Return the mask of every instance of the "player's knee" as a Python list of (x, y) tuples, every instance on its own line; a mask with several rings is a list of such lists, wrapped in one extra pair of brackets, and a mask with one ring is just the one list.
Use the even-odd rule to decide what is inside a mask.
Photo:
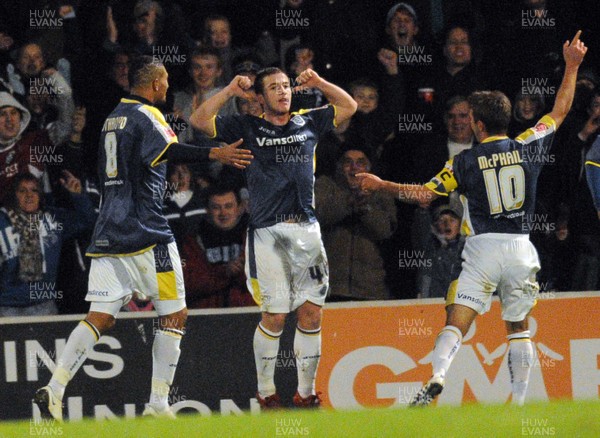
[(94, 326), (99, 332), (101, 334), (111, 329), (116, 323), (116, 318), (108, 313), (96, 312), (90, 311), (86, 317), (85, 320)]
[(271, 331), (275, 332), (279, 332), (283, 330), (287, 314), (283, 313), (271, 313), (263, 312), (262, 316), (261, 325), (265, 328)]
[(510, 334), (522, 332), (528, 330), (528, 323), (526, 317), (524, 320), (516, 322), (507, 321), (506, 326), (508, 334)]
[(309, 330), (315, 330), (320, 328), (322, 319), (322, 308), (311, 303), (307, 303), (311, 305), (304, 305), (299, 309), (298, 314), (298, 325), (302, 328)]

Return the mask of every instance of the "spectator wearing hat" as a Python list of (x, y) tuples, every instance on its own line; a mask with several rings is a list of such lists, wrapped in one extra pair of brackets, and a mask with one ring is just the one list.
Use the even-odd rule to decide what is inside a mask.
[[(378, 52), (377, 57), (384, 69), (384, 81), (394, 80), (398, 82), (397, 87), (404, 90), (406, 105), (403, 106), (410, 109), (411, 113), (424, 113), (431, 110), (435, 92), (431, 83), (434, 72), (434, 60), (433, 51), (430, 45), (420, 39), (421, 35), (419, 24), (419, 19), (415, 10), (410, 4), (402, 2), (395, 5), (387, 12), (385, 26), (385, 39), (384, 43)], [(419, 89), (428, 90), (427, 98), (423, 93), (419, 94)]]
[(460, 225), (462, 214), (457, 206), (450, 204), (444, 204), (435, 208), (432, 216), (429, 210), (420, 208), (415, 211), (415, 219), (413, 223), (413, 255), (417, 261), (414, 265), (418, 268), (417, 278), (418, 298), (445, 298), (449, 286), (452, 280), (456, 278), (460, 271), (461, 261), (461, 254), (465, 241), (465, 237), (460, 235)]
[(359, 146), (347, 146), (337, 165), (336, 177), (322, 176), (317, 179), (315, 185), (316, 213), (322, 227), (324, 244), (329, 258), (331, 296), (332, 300), (361, 300), (390, 299), (390, 292), (386, 284), (386, 274), (383, 257), (380, 253), (380, 244), (391, 236), (396, 228), (396, 209), (392, 198), (376, 195), (368, 195), (360, 191), (355, 174), (370, 171), (371, 162), (366, 152)]

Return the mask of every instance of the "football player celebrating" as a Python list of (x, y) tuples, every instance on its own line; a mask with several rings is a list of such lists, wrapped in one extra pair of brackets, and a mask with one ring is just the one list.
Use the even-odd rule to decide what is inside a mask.
[(338, 124), (350, 118), (356, 110), (357, 104), (345, 91), (323, 79), (312, 69), (304, 70), (296, 80), (296, 92), (314, 88), (321, 91), (331, 104), (323, 107), (291, 113), (292, 86), (287, 75), (278, 68), (266, 68), (258, 73), (254, 83), (255, 92), (264, 112), (261, 117), (246, 115), (227, 117), (216, 116), (219, 110), (231, 97), (245, 98), (251, 86), (250, 80), (244, 76), (236, 76), (228, 86), (202, 104), (190, 118), (192, 125), (206, 134), (223, 140), (243, 138), (245, 147), (250, 149), (255, 159), (245, 170), (250, 198), (250, 219), (246, 248), (246, 270), (248, 287), (262, 311), (262, 318), (254, 334), (254, 347), (258, 384), (257, 398), (262, 408), (278, 408), (281, 403), (274, 384), (274, 375), (280, 339), (287, 314), (296, 310), (298, 321), (294, 341), (298, 378), (298, 390), (294, 397), (295, 406), (316, 407), (320, 405), (320, 399), (314, 388), (317, 367), (321, 354), (321, 330), (322, 310), (328, 290), (328, 273), (327, 260), (314, 210), (313, 194), (314, 176), (314, 151), (319, 139)]
[(446, 325), (438, 335), (433, 352), (433, 376), (411, 401), (411, 405), (427, 405), (443, 390), (448, 369), (460, 347), (463, 338), (477, 315), (487, 312), (491, 305), (493, 291), (498, 292), (509, 341), (509, 366), (512, 383), (512, 402), (519, 405), (524, 402), (530, 371), (534, 358), (528, 327), (527, 316), (534, 305), (539, 287), (536, 281), (536, 273), (540, 268), (537, 252), (528, 237), (534, 213), (537, 180), (543, 164), (548, 158), (549, 149), (557, 129), (566, 117), (573, 101), (577, 72), (587, 50), (583, 42), (579, 40), (580, 30), (571, 43), (565, 42), (563, 52), (566, 68), (552, 111), (540, 119), (536, 125), (513, 140), (506, 136), (511, 114), (511, 103), (505, 95), (497, 91), (474, 92), (469, 98), (472, 129), (480, 143), (477, 147), (462, 152), (447, 162), (443, 170), (426, 185), (398, 184), (382, 180), (372, 174), (361, 174), (361, 189), (367, 191), (382, 191), (399, 196), (401, 200), (426, 205), (436, 198), (458, 189), (464, 210), (461, 229), (467, 237), (462, 256), (462, 270), (457, 279), (450, 284), (446, 300)]
[(200, 147), (179, 143), (160, 111), (153, 105), (165, 103), (168, 86), (168, 74), (164, 66), (149, 56), (142, 56), (133, 61), (129, 71), (129, 81), (132, 95), (122, 100), (105, 121), (102, 129), (99, 153), (99, 185), (101, 192), (100, 211), (87, 255), (92, 257), (86, 301), (91, 301), (89, 313), (72, 332), (49, 383), (35, 393), (34, 401), (40, 409), (42, 416), (62, 420), (62, 400), (66, 387), (103, 333), (114, 325), (116, 317), (121, 307), (129, 302), (135, 292), (142, 292), (151, 299), (160, 318), (153, 345), (153, 368), (150, 400), (144, 411), (144, 415), (174, 417), (167, 400), (180, 354), (179, 348), (187, 316), (181, 263), (173, 235), (162, 212), (167, 168), (166, 160), (183, 162), (211, 159), (243, 169), (252, 157), (250, 151), (236, 148), (242, 141), (220, 148), (211, 146), (210, 142)]

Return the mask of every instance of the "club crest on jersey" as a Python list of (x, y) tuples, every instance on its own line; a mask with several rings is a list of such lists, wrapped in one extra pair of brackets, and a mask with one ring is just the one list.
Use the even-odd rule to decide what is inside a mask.
[(300, 115), (295, 115), (292, 119), (291, 117), (291, 122), (297, 125), (298, 126), (304, 126), (306, 122), (305, 121)]

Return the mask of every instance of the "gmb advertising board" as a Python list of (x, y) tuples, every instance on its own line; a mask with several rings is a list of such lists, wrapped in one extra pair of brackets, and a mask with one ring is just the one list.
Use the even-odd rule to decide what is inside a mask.
[[(317, 390), (321, 391), (324, 405), (338, 409), (353, 409), (365, 407), (391, 407), (406, 404), (432, 372), (430, 352), (445, 315), (442, 300), (436, 299), (383, 302), (330, 304), (325, 307), (323, 327), (323, 353), (317, 376)], [(259, 410), (255, 397), (256, 385), (252, 339), (260, 315), (256, 309), (190, 311), (186, 334), (182, 341), (180, 362), (169, 399), (176, 412), (233, 415), (257, 414)], [(549, 293), (541, 296), (529, 320), (536, 355), (532, 368), (527, 400), (599, 398), (600, 380), (600, 293)], [(158, 319), (151, 313), (141, 312), (134, 314), (121, 314), (116, 327), (104, 335), (67, 389), (64, 400), (66, 417), (75, 420), (85, 417), (106, 418), (141, 415), (150, 390), (152, 342)], [(0, 419), (30, 418), (38, 413), (30, 402), (35, 390), (46, 383), (69, 334), (81, 315), (0, 320)], [(500, 320), (500, 305), (495, 301), (490, 312), (478, 318), (468, 334), (448, 374), (446, 386), (437, 403), (457, 405), (467, 402), (503, 403), (511, 400), (507, 358), (508, 347), (504, 325)], [(296, 377), (293, 337), (295, 321), (292, 316), (287, 322), (276, 366), (276, 385), (285, 403), (290, 404), (295, 391)]]

